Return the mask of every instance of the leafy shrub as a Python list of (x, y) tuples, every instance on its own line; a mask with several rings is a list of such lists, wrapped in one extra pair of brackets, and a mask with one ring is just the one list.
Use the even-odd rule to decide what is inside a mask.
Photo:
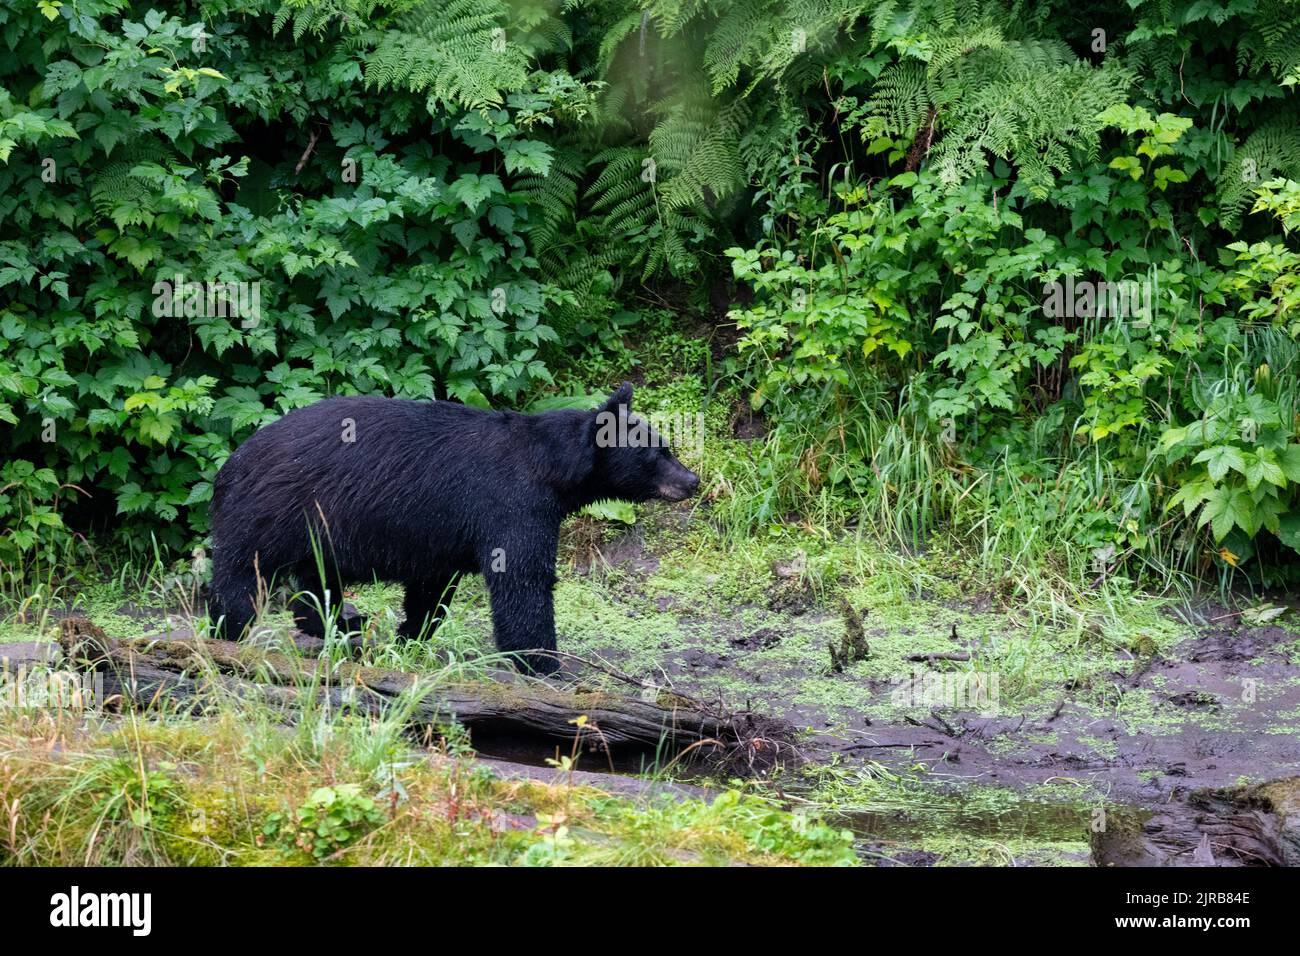
[[(1234, 529), (1240, 538), (1220, 553), (1234, 564), (1261, 530), (1295, 549), (1300, 445), (1295, 443), (1296, 367), (1287, 359), (1264, 362), (1253, 384), (1237, 384), (1241, 365), (1268, 334), (1275, 354), (1293, 340), (1297, 255), (1282, 239), (1226, 245), (1223, 269), (1181, 259), (1175, 238), (1158, 241), (1151, 228), (1171, 213), (1162, 193), (1180, 177), (1100, 160), (1067, 177), (1073, 215), (1124, 196), (1134, 216), (1110, 213), (1107, 241), (1098, 245), (1028, 224), (1048, 217), (1033, 203), (998, 202), (996, 175), (946, 188), (934, 175), (904, 173), (871, 199), (859, 188), (840, 191), (842, 210), (828, 215), (798, 243), (729, 249), (735, 274), (757, 292), (756, 304), (733, 313), (742, 330), (741, 353), (750, 357), (754, 405), (770, 403), (781, 420), (803, 431), (803, 474), (863, 495), (882, 480), (890, 454), (879, 428), (854, 425), (882, 414), (862, 404), (860, 381), (892, 381), (908, 395), (884, 415), (901, 423), (921, 409), (923, 428), (987, 469), (1005, 460), (1024, 482), (1056, 457), (1079, 454), (1083, 443), (1104, 445), (1111, 476), (1125, 488), (1085, 507), (1095, 518), (1069, 532), (1075, 545), (1125, 554), (1147, 547), (1157, 524), (1174, 533), (1162, 513), (1178, 504), (1220, 543)], [(1165, 120), (1139, 122), (1136, 155), (1166, 155), (1188, 127)], [(1135, 295), (1118, 315), (1091, 304), (1074, 313), (1074, 278), (1084, 289), (1131, 288)], [(1294, 184), (1280, 180), (1261, 187), (1257, 208), (1283, 213)], [(922, 469), (927, 484), (902, 486), (900, 499), (930, 496), (944, 474)], [(1144, 148), (1143, 127), (1164, 140), (1158, 150)], [(1054, 429), (1060, 437), (1054, 450), (1039, 436)], [(1041, 516), (1059, 526), (1065, 514)]]
[[(377, 14), (371, 24), (320, 5), (300, 4), (293, 34), (270, 19), (267, 2), (207, 4), (191, 19), (119, 0), (8, 9), (1, 16), (9, 48), (0, 55), (0, 221), (8, 238), (0, 245), (0, 419), (10, 425), (0, 515), (6, 528), (0, 559), (8, 563), (57, 538), (68, 497), (107, 496), (135, 532), (178, 547), (203, 535), (213, 476), (232, 447), (255, 427), (331, 393), (382, 392), (406, 397), (510, 400), (551, 377), (547, 356), (560, 334), (543, 316), (569, 295), (545, 278), (527, 245), (539, 208), (520, 180), (548, 173), (553, 149), (535, 136), (585, 90), (521, 68), (530, 48), (515, 42), (507, 71), (489, 41), (504, 8), (453, 43), (447, 74), (397, 76), (398, 50), (413, 25)], [(235, 312), (212, 297), (204, 283), (243, 283)]]

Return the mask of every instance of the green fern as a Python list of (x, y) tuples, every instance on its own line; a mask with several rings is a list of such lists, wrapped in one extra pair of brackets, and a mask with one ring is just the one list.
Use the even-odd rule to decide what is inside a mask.
[(1288, 111), (1275, 117), (1255, 130), (1236, 151), (1218, 179), (1218, 198), (1224, 226), (1234, 230), (1240, 223), (1247, 206), (1254, 201), (1256, 191), (1262, 182), (1278, 175), (1300, 180), (1300, 130), (1294, 112)]
[(529, 176), (518, 180), (517, 187), (529, 197), (532, 209), (529, 232), (530, 246), (542, 270), (553, 284), (568, 291), (570, 297), (553, 305), (550, 321), (557, 328), (575, 328), (580, 322), (591, 319), (608, 284), (609, 270), (624, 260), (625, 250), (610, 242), (592, 243), (591, 236), (600, 234), (593, 228), (601, 222), (600, 216), (580, 216), (578, 205), (582, 180), (587, 172), (584, 145), (578, 135), (571, 134), (555, 144), (551, 167), (546, 176)]
[(865, 112), (861, 133), (866, 140), (888, 137), (925, 146), (911, 161), (927, 158), (944, 180), (954, 185), (985, 168), (990, 154), (1013, 163), (1019, 170), (1021, 188), (1040, 198), (1050, 191), (1057, 175), (1070, 169), (1073, 149), (1096, 155), (1099, 112), (1123, 100), (1134, 78), (1130, 72), (1109, 62), (1097, 68), (1079, 59), (1063, 41), (1012, 38), (1013, 24), (988, 20), (996, 8), (990, 5), (954, 2), (918, 3), (904, 10), (892, 4), (872, 20), (872, 43), (908, 50), (909, 56), (887, 66), (875, 84)]
[(562, 236), (572, 231), (576, 224), (576, 209), (580, 181), (586, 169), (581, 150), (571, 141), (559, 141), (554, 146), (550, 168), (546, 175), (531, 175), (520, 178), (515, 186), (529, 198), (533, 210), (529, 233), (534, 253), (543, 261), (552, 254)]
[(625, 248), (624, 261), (629, 266), (641, 268), (643, 280), (663, 271), (682, 276), (699, 269), (699, 260), (691, 248), (702, 244), (709, 234), (708, 225), (684, 202), (675, 207), (662, 200), (658, 192), (656, 164), (653, 156), (642, 147), (624, 146), (604, 151), (593, 158), (593, 164), (603, 164), (602, 170), (588, 191), (592, 212), (601, 216), (594, 226), (602, 234), (613, 237), (613, 248)]
[(451, 0), (445, 3), (428, 3), (398, 19), (394, 28), (382, 32), (367, 31), (362, 41), (375, 47), (364, 56), (366, 85), (377, 89), (400, 88), (427, 95), (431, 104), (452, 104), (475, 110), (503, 104), (505, 94), (526, 87), (532, 49), (507, 33), (505, 26), (510, 7), (502, 0)]
[(1280, 81), (1300, 82), (1300, 7), (1292, 0), (1259, 0), (1251, 18), (1252, 29), (1243, 36), (1238, 49), (1239, 66), (1243, 71), (1268, 72)]
[(662, 199), (669, 209), (679, 210), (696, 204), (710, 206), (744, 186), (745, 179), (739, 156), (739, 139), (748, 115), (748, 109), (742, 100), (733, 101), (719, 110), (705, 100), (677, 102), (666, 109), (666, 116), (650, 135), (650, 154), (663, 177)]
[[(629, 263), (640, 267), (644, 278), (664, 270), (681, 276), (699, 269), (699, 248), (710, 234), (711, 209), (746, 189), (755, 168), (772, 165), (774, 154), (789, 143), (789, 136), (765, 136), (752, 129), (757, 117), (779, 116), (784, 124), (791, 114), (768, 106), (789, 103), (791, 92), (821, 81), (823, 67), (817, 57), (844, 39), (844, 29), (859, 17), (866, 4), (841, 0), (813, 0), (703, 3), (654, 0), (615, 19), (602, 38), (598, 66), (607, 83), (603, 115), (622, 120), (618, 125), (633, 141), (647, 144), (611, 147), (592, 160), (602, 170), (586, 194), (593, 212), (603, 215), (602, 226), (631, 251)], [(765, 81), (776, 95), (763, 98), (763, 109), (756, 111), (748, 96)], [(648, 168), (653, 170), (653, 182), (644, 178)], [(648, 134), (637, 135), (650, 124)]]
[(119, 230), (135, 225), (152, 225), (155, 213), (155, 201), (159, 193), (154, 184), (131, 173), (141, 163), (159, 163), (166, 155), (166, 150), (157, 142), (147, 138), (140, 138), (117, 147), (116, 160), (106, 164), (90, 178), (90, 198), (97, 218), (112, 220)]
[[(381, 22), (374, 12), (381, 5), (380, 0), (284, 0), (273, 18), (272, 33), (278, 33), (286, 24), (293, 22), (292, 34), (295, 42), (309, 33), (315, 36), (323, 35), (332, 24), (354, 33), (366, 24), (377, 25)], [(385, 7), (392, 11), (395, 5), (388, 2)]]

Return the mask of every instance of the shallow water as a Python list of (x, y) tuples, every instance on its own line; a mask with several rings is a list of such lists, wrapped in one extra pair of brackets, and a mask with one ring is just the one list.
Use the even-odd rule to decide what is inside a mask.
[(835, 814), (849, 828), (864, 838), (886, 838), (894, 840), (928, 836), (938, 831), (950, 834), (966, 834), (982, 837), (1047, 841), (1087, 841), (1092, 808), (1069, 805), (1023, 801), (1001, 808), (965, 806), (957, 797), (950, 806), (928, 806), (883, 810), (848, 811)]
[[(1097, 820), (1097, 805), (1025, 798), (1009, 791), (966, 795), (957, 793), (853, 809), (822, 809), (830, 819), (857, 834), (859, 851), (865, 860), (900, 857), (903, 861), (930, 863), (968, 861), (977, 856), (1002, 855), (1006, 864), (1022, 863), (1079, 865), (1091, 862), (1090, 837)], [(926, 860), (907, 859), (909, 850), (912, 856), (924, 855)], [(1124, 813), (1139, 811), (1124, 807)]]

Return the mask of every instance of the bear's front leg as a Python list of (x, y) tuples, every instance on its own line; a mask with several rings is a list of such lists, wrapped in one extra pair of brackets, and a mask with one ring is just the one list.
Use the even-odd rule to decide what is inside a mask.
[(499, 650), (510, 653), (515, 664), (523, 671), (543, 675), (554, 673), (560, 665), (556, 657), (528, 651), (556, 651), (553, 599), (555, 554), (553, 549), (545, 558), (540, 556), (526, 558), (507, 549), (497, 549), (495, 561), (490, 558), (484, 562), (483, 571), (488, 588), (496, 644)]

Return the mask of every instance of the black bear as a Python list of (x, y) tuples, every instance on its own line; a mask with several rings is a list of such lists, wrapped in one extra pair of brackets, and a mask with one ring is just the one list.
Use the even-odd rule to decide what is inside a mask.
[[(553, 597), (559, 527), (565, 516), (601, 498), (683, 500), (696, 492), (700, 478), (680, 463), (655, 431), (630, 411), (632, 388), (626, 382), (595, 411), (563, 410), (534, 414), (483, 410), (448, 402), (426, 402), (362, 396), (330, 398), (293, 411), (256, 432), (229, 457), (216, 476), (212, 504), (213, 566), (210, 609), (218, 630), (238, 638), (253, 616), (261, 584), (288, 576), (305, 592), (319, 593), (323, 574), (333, 607), (340, 604), (345, 584), (380, 579), (405, 585), (403, 637), (413, 637), (439, 624), (461, 573), (485, 574), (497, 646), (524, 668), (546, 674), (559, 667), (553, 656), (523, 652), (556, 650)], [(321, 601), (298, 597), (293, 608), (302, 630), (322, 636)]]

